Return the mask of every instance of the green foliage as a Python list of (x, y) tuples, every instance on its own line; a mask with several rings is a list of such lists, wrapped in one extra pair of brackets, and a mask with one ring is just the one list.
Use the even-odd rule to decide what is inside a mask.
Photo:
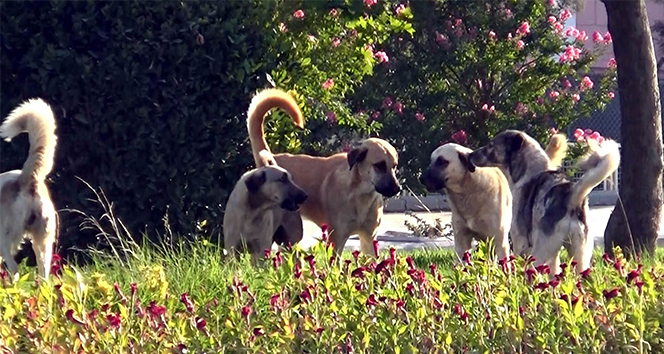
[[(561, 28), (562, 5), (551, 6), (548, 1), (520, 1), (498, 0), (475, 2), (429, 0), (411, 2), (409, 7), (415, 32), (414, 36), (392, 36), (383, 46), (390, 57), (389, 65), (377, 67), (374, 75), (353, 96), (356, 107), (364, 107), (382, 123), (381, 134), (399, 147), (401, 166), (412, 189), (417, 185), (417, 172), (429, 164), (429, 153), (440, 144), (452, 140), (453, 133), (463, 130), (469, 139), (462, 144), (474, 148), (486, 143), (493, 135), (505, 129), (523, 129), (544, 143), (550, 127), (562, 129), (575, 120), (603, 107), (609, 100), (609, 93), (615, 86), (615, 69), (610, 69), (589, 89), (581, 90), (582, 79), (589, 74), (590, 66), (605, 45), (599, 45), (594, 53), (584, 48), (584, 40), (574, 36), (570, 37)], [(578, 59), (559, 62), (560, 55), (573, 48), (580, 50)], [(518, 30), (524, 23), (528, 24), (527, 33)], [(401, 114), (394, 106), (398, 103), (403, 106)], [(385, 104), (386, 97), (392, 102)]]
[[(252, 164), (246, 133), (245, 118), (250, 99), (257, 89), (274, 85), (293, 90), (306, 113), (311, 130), (325, 124), (324, 112), (335, 111), (347, 132), (358, 130), (369, 133), (373, 128), (350, 114), (342, 101), (372, 68), (375, 60), (364, 51), (363, 44), (384, 41), (391, 31), (408, 30), (407, 26), (375, 6), (365, 19), (362, 1), (299, 2), (271, 0), (252, 1), (156, 2), (129, 1), (23, 2), (0, 2), (2, 97), (0, 112), (4, 116), (22, 100), (32, 97), (41, 97), (51, 104), (56, 114), (59, 138), (54, 172), (50, 176), (54, 201), (58, 209), (78, 209), (97, 214), (96, 206), (86, 200), (90, 191), (76, 177), (103, 188), (115, 203), (114, 209), (135, 235), (145, 231), (153, 238), (165, 232), (187, 235), (204, 225), (208, 234), (219, 234), (225, 201), (235, 182)], [(271, 140), (279, 139), (275, 150), (297, 151), (301, 148), (291, 123), (282, 118), (268, 121)], [(95, 235), (78, 233), (79, 219), (62, 211), (60, 247), (96, 242)], [(10, 144), (2, 143), (2, 170), (20, 168), (27, 154), (27, 138)], [(339, 47), (331, 52), (330, 43), (332, 36), (346, 36)], [(334, 85), (331, 90), (322, 89), (321, 84), (334, 76)], [(306, 15), (301, 20), (292, 16), (301, 4)], [(278, 31), (281, 22), (288, 26), (288, 32)], [(330, 15), (331, 9), (338, 11), (338, 18)], [(316, 41), (309, 41), (308, 34), (316, 35)]]
[(169, 353), (200, 352), (231, 353), (298, 353), (302, 352), (415, 353), (489, 352), (508, 353), (657, 353), (664, 350), (663, 333), (660, 325), (664, 302), (660, 295), (664, 285), (661, 258), (644, 261), (643, 267), (617, 256), (615, 260), (596, 258), (592, 270), (580, 276), (572, 273), (570, 265), (551, 281), (545, 268), (533, 269), (522, 258), (509, 263), (485, 261), (486, 245), (481, 245), (464, 265), (452, 265), (453, 252), (440, 250), (405, 254), (383, 250), (379, 260), (364, 256), (335, 259), (331, 248), (320, 243), (309, 252), (297, 249), (272, 255), (262, 266), (252, 267), (248, 257), (219, 263), (220, 249), (202, 241), (190, 248), (134, 249), (135, 258), (121, 264), (112, 259), (101, 259), (85, 269), (64, 265), (60, 276), (37, 284), (28, 274), (15, 284), (0, 279), (0, 350), (19, 352)]

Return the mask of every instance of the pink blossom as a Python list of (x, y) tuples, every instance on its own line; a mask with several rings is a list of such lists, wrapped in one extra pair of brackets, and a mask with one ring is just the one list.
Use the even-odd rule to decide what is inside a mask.
[(364, 0), (364, 4), (368, 7), (370, 8), (377, 4), (378, 2), (378, 0)]
[(496, 36), (496, 33), (494, 31), (490, 31), (488, 34), (490, 38), (490, 39), (495, 40)]
[(593, 40), (595, 43), (599, 43), (604, 41), (604, 39), (600, 32), (596, 31), (593, 34)]
[(548, 0), (547, 3), (549, 6), (554, 6), (556, 1), (557, 0)]
[(523, 21), (516, 31), (516, 34), (519, 35), (525, 35), (530, 33), (530, 26), (528, 22), (527, 21)]
[(556, 34), (560, 34), (564, 28), (564, 25), (562, 23), (558, 22), (554, 24), (554, 31)]
[(586, 32), (584, 31), (580, 31), (576, 38), (578, 40), (584, 42), (588, 40), (588, 36)]
[(608, 92), (608, 94), (607, 94), (609, 98), (609, 99), (613, 99), (615, 96), (614, 92)]
[(327, 79), (322, 85), (323, 88), (329, 90), (334, 86), (334, 81), (331, 77), (330, 79)]
[(606, 32), (606, 34), (604, 36), (604, 43), (607, 44), (611, 43), (612, 41), (612, 37), (610, 33), (611, 32)]
[(335, 38), (332, 42), (332, 46), (334, 47), (338, 47), (340, 45), (341, 41), (339, 38)]
[(508, 33), (507, 38), (509, 40), (511, 40), (513, 38), (512, 33)]
[(581, 101), (580, 100), (580, 95), (578, 94), (573, 94), (572, 97), (575, 102)]
[(489, 110), (488, 106), (489, 105), (485, 103), (485, 104), (482, 105), (481, 109), (485, 111), (488, 111)]
[(467, 136), (465, 131), (463, 130), (459, 130), (452, 135), (452, 138), (456, 143), (464, 145), (467, 141)]
[(403, 114), (403, 105), (399, 102), (395, 102), (392, 107), (394, 110), (400, 114)]
[(570, 26), (565, 32), (565, 36), (572, 37), (576, 37), (578, 34), (579, 32), (580, 31), (573, 26)]
[(574, 133), (574, 136), (577, 141), (581, 141), (584, 139), (585, 133), (582, 129), (578, 128), (577, 128)]
[(556, 17), (554, 16), (549, 16), (547, 20), (549, 24), (555, 24), (557, 21)]
[(504, 11), (504, 13), (507, 18), (511, 18), (512, 17), (512, 13), (510, 9), (506, 8)]
[(375, 57), (377, 57), (380, 63), (387, 62), (389, 62), (389, 58), (385, 52), (383, 51), (379, 51), (375, 53)]
[(371, 119), (373, 120), (377, 120), (380, 116), (380, 111), (376, 111), (371, 115)]
[(560, 17), (561, 21), (565, 22), (568, 19), (572, 17), (571, 11), (567, 9), (563, 9), (560, 15)]
[(563, 79), (561, 83), (564, 88), (570, 88), (571, 86), (571, 84), (569, 80), (567, 79)]
[(401, 4), (396, 8), (395, 13), (398, 15), (400, 15), (405, 11), (406, 7), (404, 4)]
[(326, 116), (328, 121), (335, 123), (337, 120), (336, 114), (334, 112), (330, 111), (326, 114)]
[(554, 128), (556, 127), (551, 127), (549, 130), (549, 134), (552, 135), (554, 135), (558, 133), (558, 129)]
[(462, 19), (458, 18), (455, 21), (455, 27), (461, 27), (463, 24)]
[(382, 106), (382, 108), (389, 108), (391, 107), (393, 103), (390, 97), (386, 97), (383, 101)]
[(557, 99), (559, 97), (560, 93), (557, 91), (552, 91), (549, 93), (549, 97), (553, 100)]
[(449, 46), (449, 44), (448, 37), (438, 32), (436, 32), (435, 37), (436, 42), (440, 45), (447, 47)]
[(526, 113), (528, 111), (527, 107), (522, 104), (524, 103), (518, 102), (515, 109), (516, 109), (517, 112), (521, 114)]
[(544, 99), (542, 97), (538, 97), (537, 100), (537, 104), (542, 105), (544, 103)]
[(526, 46), (525, 45), (524, 41), (520, 40), (518, 41), (517, 42), (517, 47), (518, 49), (522, 49)]
[(616, 68), (617, 66), (617, 64), (615, 58), (610, 58), (607, 64), (607, 67), (610, 68)]
[(338, 15), (338, 10), (336, 9), (331, 9), (329, 13), (331, 17), (336, 18)]
[(580, 59), (581, 49), (577, 48), (572, 45), (568, 45), (565, 50), (565, 52), (561, 55), (559, 60), (561, 63), (564, 62), (571, 62)]
[(366, 50), (372, 54), (373, 55), (374, 53), (374, 49), (373, 45), (369, 44), (368, 43), (365, 47), (365, 51)]
[(418, 112), (415, 116), (418, 121), (422, 121), (425, 120), (425, 116), (422, 114)]
[(305, 14), (304, 14), (303, 10), (298, 10), (293, 13), (293, 17), (298, 18), (296, 19), (300, 19), (304, 18)]
[(280, 22), (279, 27), (280, 32), (284, 33), (288, 31), (288, 30), (285, 24)]
[(599, 142), (601, 138), (602, 140), (603, 138), (598, 131), (594, 131), (593, 133), (586, 137), (589, 139), (595, 140)]
[(594, 84), (592, 80), (587, 76), (586, 76), (582, 79), (581, 88), (582, 90), (591, 89), (593, 88)]

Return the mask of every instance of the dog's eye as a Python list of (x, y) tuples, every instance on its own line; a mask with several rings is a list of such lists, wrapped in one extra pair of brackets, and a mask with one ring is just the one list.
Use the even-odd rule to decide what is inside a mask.
[(380, 172), (384, 172), (387, 171), (387, 166), (385, 161), (381, 161), (373, 165), (376, 170)]
[(284, 173), (279, 180), (281, 182), (287, 182), (288, 180), (288, 175), (285, 173)]
[(449, 162), (441, 157), (440, 157), (436, 160), (435, 165), (441, 167), (447, 166), (447, 165)]

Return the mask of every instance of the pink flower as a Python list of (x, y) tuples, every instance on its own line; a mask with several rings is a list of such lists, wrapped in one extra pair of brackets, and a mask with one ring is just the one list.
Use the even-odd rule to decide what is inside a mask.
[(524, 41), (520, 40), (518, 41), (517, 42), (517, 48), (519, 49), (523, 49), (525, 45)]
[(398, 15), (400, 15), (405, 11), (406, 7), (404, 4), (401, 4), (396, 8), (395, 13)]
[(584, 31), (580, 31), (578, 35), (576, 37), (577, 40), (584, 42), (588, 40), (588, 36), (586, 32)]
[(581, 101), (580, 100), (580, 95), (578, 94), (573, 94), (572, 97), (575, 102)]
[(576, 60), (580, 58), (581, 50), (580, 48), (577, 48), (572, 45), (568, 45), (565, 50), (565, 51), (560, 57), (560, 62), (571, 62)]
[(336, 18), (338, 15), (338, 10), (336, 9), (331, 9), (329, 13), (331, 17)]
[(516, 106), (516, 112), (520, 114), (523, 114), (527, 112), (528, 111), (527, 107), (526, 107), (522, 104), (524, 103), (518, 102)]
[(566, 88), (566, 89), (571, 87), (571, 84), (569, 80), (567, 79), (563, 79), (561, 83), (564, 88)]
[(574, 136), (577, 141), (581, 141), (584, 139), (585, 133), (582, 129), (578, 128), (577, 128), (574, 133)]
[(372, 54), (373, 55), (374, 53), (374, 49), (373, 45), (369, 44), (368, 43), (365, 47), (365, 51), (366, 50)]
[(558, 129), (554, 128), (556, 127), (551, 127), (549, 130), (549, 134), (552, 135), (554, 135), (558, 133)]
[(572, 17), (571, 11), (567, 9), (563, 9), (560, 15), (560, 17), (561, 21), (565, 22), (568, 19)]
[(490, 110), (488, 108), (488, 103), (487, 105), (486, 103), (482, 105), (481, 109), (485, 111), (486, 111)]
[(467, 136), (465, 131), (463, 130), (459, 130), (452, 135), (452, 138), (456, 143), (464, 145), (467, 141)]
[(280, 22), (279, 27), (280, 32), (284, 33), (288, 31), (288, 30), (285, 24)]
[(596, 31), (593, 34), (593, 40), (595, 43), (599, 43), (604, 41), (604, 39), (600, 32)]
[(395, 102), (393, 106), (392, 107), (394, 110), (400, 114), (403, 114), (403, 105), (399, 102)]
[(462, 26), (463, 22), (462, 23), (462, 19), (458, 18), (455, 21), (455, 27), (459, 27)]
[(555, 24), (557, 21), (556, 17), (554, 16), (549, 16), (547, 20), (549, 24)]
[(375, 53), (375, 57), (377, 57), (380, 63), (387, 62), (389, 62), (389, 58), (385, 52), (383, 51), (379, 51)]
[(552, 91), (549, 93), (549, 97), (553, 100), (555, 100), (559, 97), (560, 93), (557, 91)]
[(612, 37), (610, 33), (611, 32), (606, 32), (606, 34), (604, 36), (604, 43), (607, 44), (611, 43), (612, 41)]
[(554, 6), (556, 1), (554, 0), (548, 0), (547, 3), (549, 6)]
[(617, 66), (617, 64), (615, 58), (610, 58), (607, 64), (607, 67), (610, 68), (616, 68)]
[(507, 38), (509, 40), (511, 40), (513, 38), (512, 33), (508, 33)]
[(368, 7), (370, 8), (377, 4), (378, 0), (364, 0), (364, 4)]
[(438, 32), (436, 32), (435, 39), (438, 44), (445, 47), (449, 47), (449, 42), (448, 37)]
[(298, 18), (296, 19), (300, 19), (304, 18), (305, 14), (304, 14), (303, 10), (298, 10), (293, 13), (293, 17)]
[(530, 33), (530, 26), (528, 22), (527, 21), (523, 21), (516, 31), (517, 34), (520, 35), (525, 35)]
[(582, 80), (581, 86), (581, 90), (592, 89), (594, 85), (593, 81), (587, 76), (585, 76)]
[(181, 296), (180, 300), (185, 306), (188, 312), (193, 313), (194, 311), (194, 305), (189, 296), (187, 293), (183, 293)]
[(615, 96), (614, 92), (608, 92), (608, 94), (607, 94), (610, 100), (611, 99), (615, 98)]
[(537, 100), (537, 104), (542, 105), (544, 103), (544, 99), (542, 97), (538, 97)]
[(371, 119), (373, 120), (377, 120), (380, 116), (380, 111), (376, 111), (371, 115)]
[(492, 104), (489, 108), (489, 112), (494, 113), (495, 111), (495, 106), (493, 105)]
[(328, 121), (335, 123), (337, 120), (337, 118), (334, 112), (330, 111), (329, 111), (326, 115)]
[(506, 8), (504, 11), (504, 15), (508, 18), (511, 18), (512, 17), (512, 13), (510, 9)]
[(390, 97), (386, 97), (383, 101), (382, 106), (382, 108), (390, 108), (392, 105), (393, 104), (391, 99)]
[(340, 45), (341, 41), (339, 38), (335, 38), (332, 42), (332, 46), (334, 47), (338, 47)]
[(490, 31), (488, 34), (490, 38), (490, 39), (495, 40), (496, 36), (496, 33), (494, 31)]
[(564, 28), (564, 25), (562, 23), (558, 22), (557, 21), (554, 25), (554, 31), (556, 34), (560, 34)]
[(327, 79), (322, 85), (323, 88), (327, 90), (331, 90), (334, 85), (334, 81), (331, 77), (330, 79)]
[(424, 115), (418, 112), (417, 114), (416, 112), (415, 118), (416, 116), (416, 120), (421, 121), (425, 120), (425, 119)]
[(586, 138), (594, 140), (601, 144), (604, 140), (604, 137), (601, 136), (599, 132), (595, 131), (591, 133), (593, 134), (586, 134)]

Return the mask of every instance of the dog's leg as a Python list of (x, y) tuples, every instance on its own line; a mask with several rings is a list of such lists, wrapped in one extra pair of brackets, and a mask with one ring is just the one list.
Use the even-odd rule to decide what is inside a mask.
[(344, 249), (345, 245), (347, 241), (350, 236), (350, 232), (344, 227), (337, 227), (336, 225), (330, 224), (329, 227), (329, 235), (330, 239), (334, 246), (334, 250), (337, 255), (341, 255)]
[(550, 235), (545, 235), (538, 231), (534, 230), (533, 233), (534, 233), (533, 237), (535, 242), (532, 255), (536, 260), (534, 265), (548, 264), (550, 268), (550, 277), (551, 277), (560, 272), (559, 265), (559, 254), (563, 245), (563, 240), (560, 236), (560, 233), (554, 233)]
[(365, 230), (359, 230), (358, 234), (360, 242), (360, 248), (363, 253), (376, 257), (378, 256), (375, 252), (374, 248), (373, 243), (376, 238), (377, 230), (371, 230), (373, 231)]
[(509, 237), (509, 229), (502, 227), (499, 232), (494, 239), (495, 244), (496, 252), (498, 259), (503, 259), (509, 256), (510, 252)]
[[(7, 267), (8, 272), (11, 274), (14, 281), (18, 281), (18, 265), (15, 261), (11, 253), (10, 245), (7, 243), (2, 243), (0, 246), (0, 258), (4, 260)], [(10, 238), (5, 238), (6, 241)]]
[(50, 273), (52, 256), (53, 250), (53, 238), (48, 236), (41, 238), (34, 237), (32, 241), (33, 250), (35, 254), (37, 263), (38, 271), (40, 275), (44, 278), (48, 278)]
[(577, 262), (576, 271), (578, 273), (589, 268), (591, 263), (594, 244), (594, 240), (585, 232), (583, 227), (578, 223), (575, 228), (573, 225), (570, 234), (570, 246), (569, 250), (570, 256), (574, 258)]

